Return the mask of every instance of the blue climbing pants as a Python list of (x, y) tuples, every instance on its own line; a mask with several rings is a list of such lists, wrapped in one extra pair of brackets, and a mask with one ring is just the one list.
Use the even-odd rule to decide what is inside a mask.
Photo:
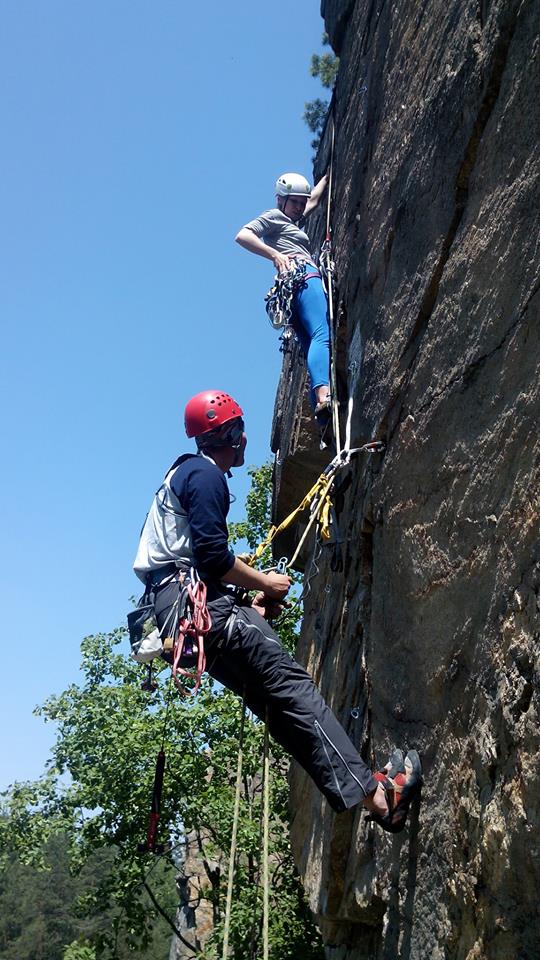
[[(329, 383), (330, 359), (329, 342), (328, 305), (320, 276), (313, 276), (306, 280), (293, 297), (292, 323), (305, 356), (311, 384), (311, 396), (313, 404), (316, 404), (315, 388)], [(309, 263), (306, 271), (310, 273)]]

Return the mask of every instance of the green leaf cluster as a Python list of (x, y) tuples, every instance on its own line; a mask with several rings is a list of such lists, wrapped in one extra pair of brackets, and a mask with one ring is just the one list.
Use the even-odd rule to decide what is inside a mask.
[[(326, 52), (320, 55), (313, 53), (310, 64), (310, 72), (313, 77), (318, 77), (323, 87), (329, 90), (333, 88), (339, 67), (339, 58), (332, 52)], [(329, 46), (329, 38), (327, 33), (323, 33), (321, 40), (323, 46)]]
[[(332, 51), (319, 54), (313, 54), (310, 63), (310, 72), (311, 76), (318, 78), (325, 89), (333, 90), (339, 67), (339, 59)], [(326, 119), (329, 104), (327, 100), (318, 98), (305, 103), (303, 119), (310, 130), (315, 136), (311, 143), (313, 150), (317, 151)], [(329, 46), (329, 36), (324, 32), (321, 41), (323, 46)]]

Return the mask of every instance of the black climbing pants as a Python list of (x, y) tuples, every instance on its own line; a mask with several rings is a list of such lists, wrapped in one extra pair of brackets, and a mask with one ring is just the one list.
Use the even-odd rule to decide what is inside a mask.
[[(223, 596), (208, 603), (212, 619), (212, 628), (205, 640), (208, 673), (219, 682), (239, 695), (245, 694), (247, 707), (258, 717), (264, 721), (267, 708), (270, 733), (308, 773), (335, 811), (343, 811), (362, 801), (365, 796), (376, 788), (377, 782), (305, 670), (284, 650), (277, 636), (266, 621), (251, 606), (238, 606), (235, 619), (230, 619), (236, 603), (231, 596)], [(174, 582), (157, 591), (155, 606), (158, 627), (163, 625), (178, 594), (178, 584)]]

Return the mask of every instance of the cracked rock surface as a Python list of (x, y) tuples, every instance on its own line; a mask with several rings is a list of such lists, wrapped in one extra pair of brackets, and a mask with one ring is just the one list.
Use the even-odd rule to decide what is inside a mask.
[[(422, 755), (426, 779), (421, 803), (404, 834), (391, 838), (367, 823), (359, 810), (335, 817), (300, 768), (292, 767), (291, 831), (296, 860), (325, 941), (328, 960), (538, 960), (539, 952), (540, 812), (539, 664), (540, 660), (540, 240), (539, 70), (540, 4), (527, 0), (452, 0), (412, 3), (407, 0), (322, 0), (329, 37), (341, 59), (334, 101), (336, 140), (334, 161), (333, 240), (338, 288), (338, 358), (342, 399), (354, 397), (353, 446), (363, 438), (386, 437), (385, 456), (354, 460), (339, 517), (344, 570), (331, 572), (331, 548), (324, 548), (308, 597), (298, 652), (357, 746), (380, 768), (393, 745), (417, 748)], [(300, 500), (322, 465), (302, 393), (306, 373), (288, 356), (276, 404), (274, 448), (279, 449), (274, 517), (281, 518)], [(319, 177), (329, 163), (329, 127), (317, 160)]]

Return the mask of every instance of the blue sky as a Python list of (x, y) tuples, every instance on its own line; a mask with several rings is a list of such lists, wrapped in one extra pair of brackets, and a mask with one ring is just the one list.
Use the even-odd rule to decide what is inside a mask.
[[(4, 597), (0, 785), (40, 775), (54, 732), (31, 714), (35, 704), (77, 679), (80, 638), (119, 625), (138, 586), (130, 569), (141, 523), (163, 472), (178, 453), (190, 448), (183, 435), (182, 410), (190, 395), (211, 386), (230, 391), (245, 409), (249, 440), (247, 462), (260, 464), (269, 454), (269, 433), (280, 358), (276, 337), (265, 318), (262, 298), (272, 279), (272, 267), (232, 243), (238, 227), (273, 203), (273, 182), (282, 171), (297, 170), (312, 178), (310, 135), (302, 120), (303, 104), (322, 92), (307, 70), (311, 53), (319, 50), (323, 27), (317, 0), (184, 4), (177, 0), (95, 0), (91, 4), (69, 0), (3, 0), (0, 53), (2, 155), (0, 185), (1, 414), (4, 457), (0, 473), (3, 543), (0, 566)], [(248, 479), (243, 473), (230, 482), (237, 499), (230, 519), (241, 518)]]

